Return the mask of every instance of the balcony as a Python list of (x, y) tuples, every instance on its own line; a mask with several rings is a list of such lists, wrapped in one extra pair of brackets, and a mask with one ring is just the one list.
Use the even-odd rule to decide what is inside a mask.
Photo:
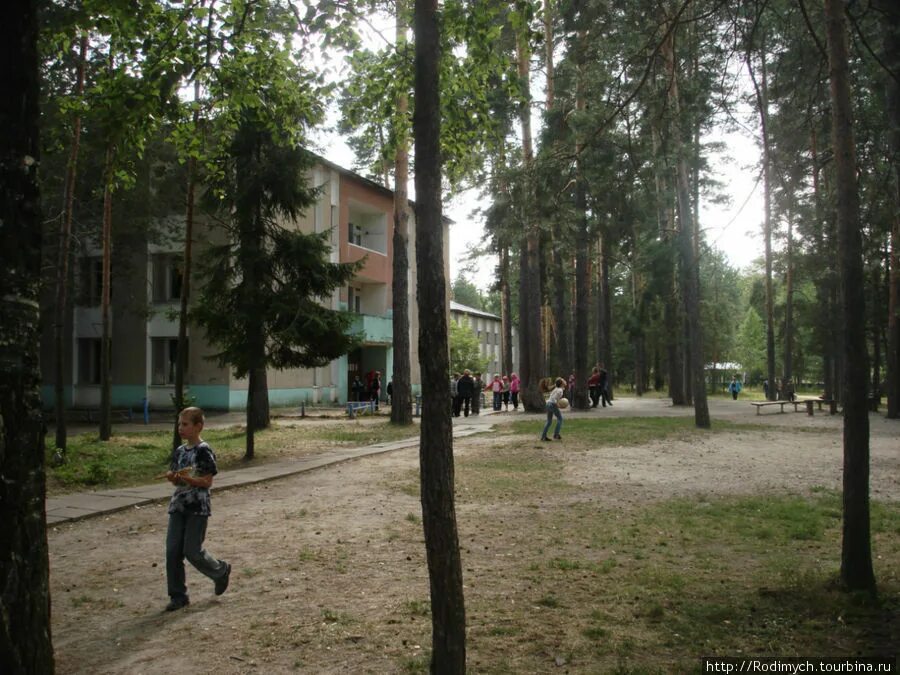
[(388, 316), (379, 316), (363, 314), (355, 314), (353, 322), (351, 326), (351, 332), (356, 333), (363, 333), (363, 344), (369, 344), (392, 345), (393, 339), (393, 332), (392, 317)]

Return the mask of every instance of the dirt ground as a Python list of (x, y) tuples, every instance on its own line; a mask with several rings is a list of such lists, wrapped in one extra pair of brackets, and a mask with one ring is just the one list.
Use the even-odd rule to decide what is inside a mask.
[[(54, 527), (50, 532), (53, 637), (59, 673), (282, 673), (386, 673), (414, 671), (425, 663), (430, 642), (429, 593), (416, 479), (419, 452), (414, 448), (356, 460), (267, 483), (215, 492), (206, 545), (210, 553), (233, 563), (232, 585), (224, 596), (213, 596), (213, 584), (187, 565), (191, 605), (185, 610), (166, 614), (164, 548), (166, 505), (162, 503)], [(599, 508), (625, 509), (675, 496), (804, 493), (814, 488), (840, 489), (842, 458), (840, 417), (753, 413), (751, 406), (712, 401), (712, 418), (759, 424), (754, 430), (716, 433), (702, 440), (678, 440), (633, 447), (604, 446), (592, 452), (566, 453), (565, 443), (538, 444), (540, 418), (534, 417), (534, 436), (511, 436), (498, 415), (495, 430), (455, 442), (457, 465), (488, 458), (498, 447), (562, 461), (563, 500), (589, 500)], [(457, 505), (468, 617), (470, 671), (475, 672), (534, 672), (535, 666), (516, 667), (517, 652), (529, 642), (527, 634), (503, 644), (503, 631), (484, 609), (502, 603), (526, 602), (527, 584), (514, 575), (535, 553), (533, 536), (524, 536), (528, 523), (554, 505), (554, 494), (512, 485), (507, 494), (485, 495), (460, 484)], [(876, 500), (900, 502), (900, 423), (871, 416), (871, 495)], [(683, 415), (663, 402), (621, 399), (614, 408), (585, 415)], [(561, 630), (537, 618), (531, 630), (543, 632)], [(559, 657), (550, 656), (546, 672), (561, 672)]]

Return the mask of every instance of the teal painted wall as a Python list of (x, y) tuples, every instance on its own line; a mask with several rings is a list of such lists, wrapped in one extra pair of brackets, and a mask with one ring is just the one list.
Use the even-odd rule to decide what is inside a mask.
[(111, 391), (111, 403), (113, 407), (142, 409), (142, 402), (146, 395), (146, 388), (142, 385), (113, 385)]
[[(49, 410), (55, 408), (55, 396), (54, 385), (48, 385), (44, 384), (41, 388), (42, 405), (45, 410)], [(64, 408), (70, 408), (73, 406), (73, 388), (67, 385), (64, 389)]]
[(351, 332), (359, 333), (360, 332), (364, 334), (364, 341), (368, 343), (388, 344), (392, 344), (393, 340), (393, 322), (391, 317), (378, 316), (362, 314), (354, 315), (354, 319), (351, 327)]
[(188, 396), (195, 398), (195, 405), (204, 409), (217, 410), (229, 410), (229, 387), (226, 385), (188, 385)]
[[(271, 407), (279, 407), (298, 406), (302, 403), (308, 403), (313, 401), (314, 393), (314, 389), (310, 387), (306, 388), (268, 389), (268, 395), (269, 403)], [(229, 395), (228, 410), (246, 410), (247, 400), (247, 390), (230, 390)]]

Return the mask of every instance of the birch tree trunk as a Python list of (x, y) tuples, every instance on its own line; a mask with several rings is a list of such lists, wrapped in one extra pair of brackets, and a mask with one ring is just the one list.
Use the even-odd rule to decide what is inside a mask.
[(39, 343), (40, 339), (39, 295), (41, 272), (41, 236), (42, 226), (38, 172), (40, 160), (38, 21), (38, 3), (33, 0), (8, 0), (0, 5), (0, 60), (3, 64), (3, 95), (0, 99), (0, 210), (0, 248), (3, 252), (3, 263), (0, 267), (0, 477), (0, 518), (3, 524), (0, 536), (0, 650), (0, 673), (54, 673), (53, 647), (51, 642), (48, 543), (46, 538), (44, 433), (40, 389)]

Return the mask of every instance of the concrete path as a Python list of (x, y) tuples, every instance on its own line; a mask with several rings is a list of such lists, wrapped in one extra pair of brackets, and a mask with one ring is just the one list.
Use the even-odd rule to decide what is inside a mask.
[[(166, 481), (152, 485), (60, 495), (46, 499), (46, 516), (48, 525), (86, 518), (162, 500), (168, 500), (172, 493), (172, 485)], [(259, 482), (295, 474), (361, 457), (417, 446), (419, 442), (418, 434), (406, 439), (356, 448), (343, 448), (324, 452), (316, 455), (267, 463), (242, 469), (222, 472), (215, 479), (215, 491)], [(456, 418), (453, 431), (454, 438), (460, 438), (491, 430), (490, 414), (465, 418)]]

